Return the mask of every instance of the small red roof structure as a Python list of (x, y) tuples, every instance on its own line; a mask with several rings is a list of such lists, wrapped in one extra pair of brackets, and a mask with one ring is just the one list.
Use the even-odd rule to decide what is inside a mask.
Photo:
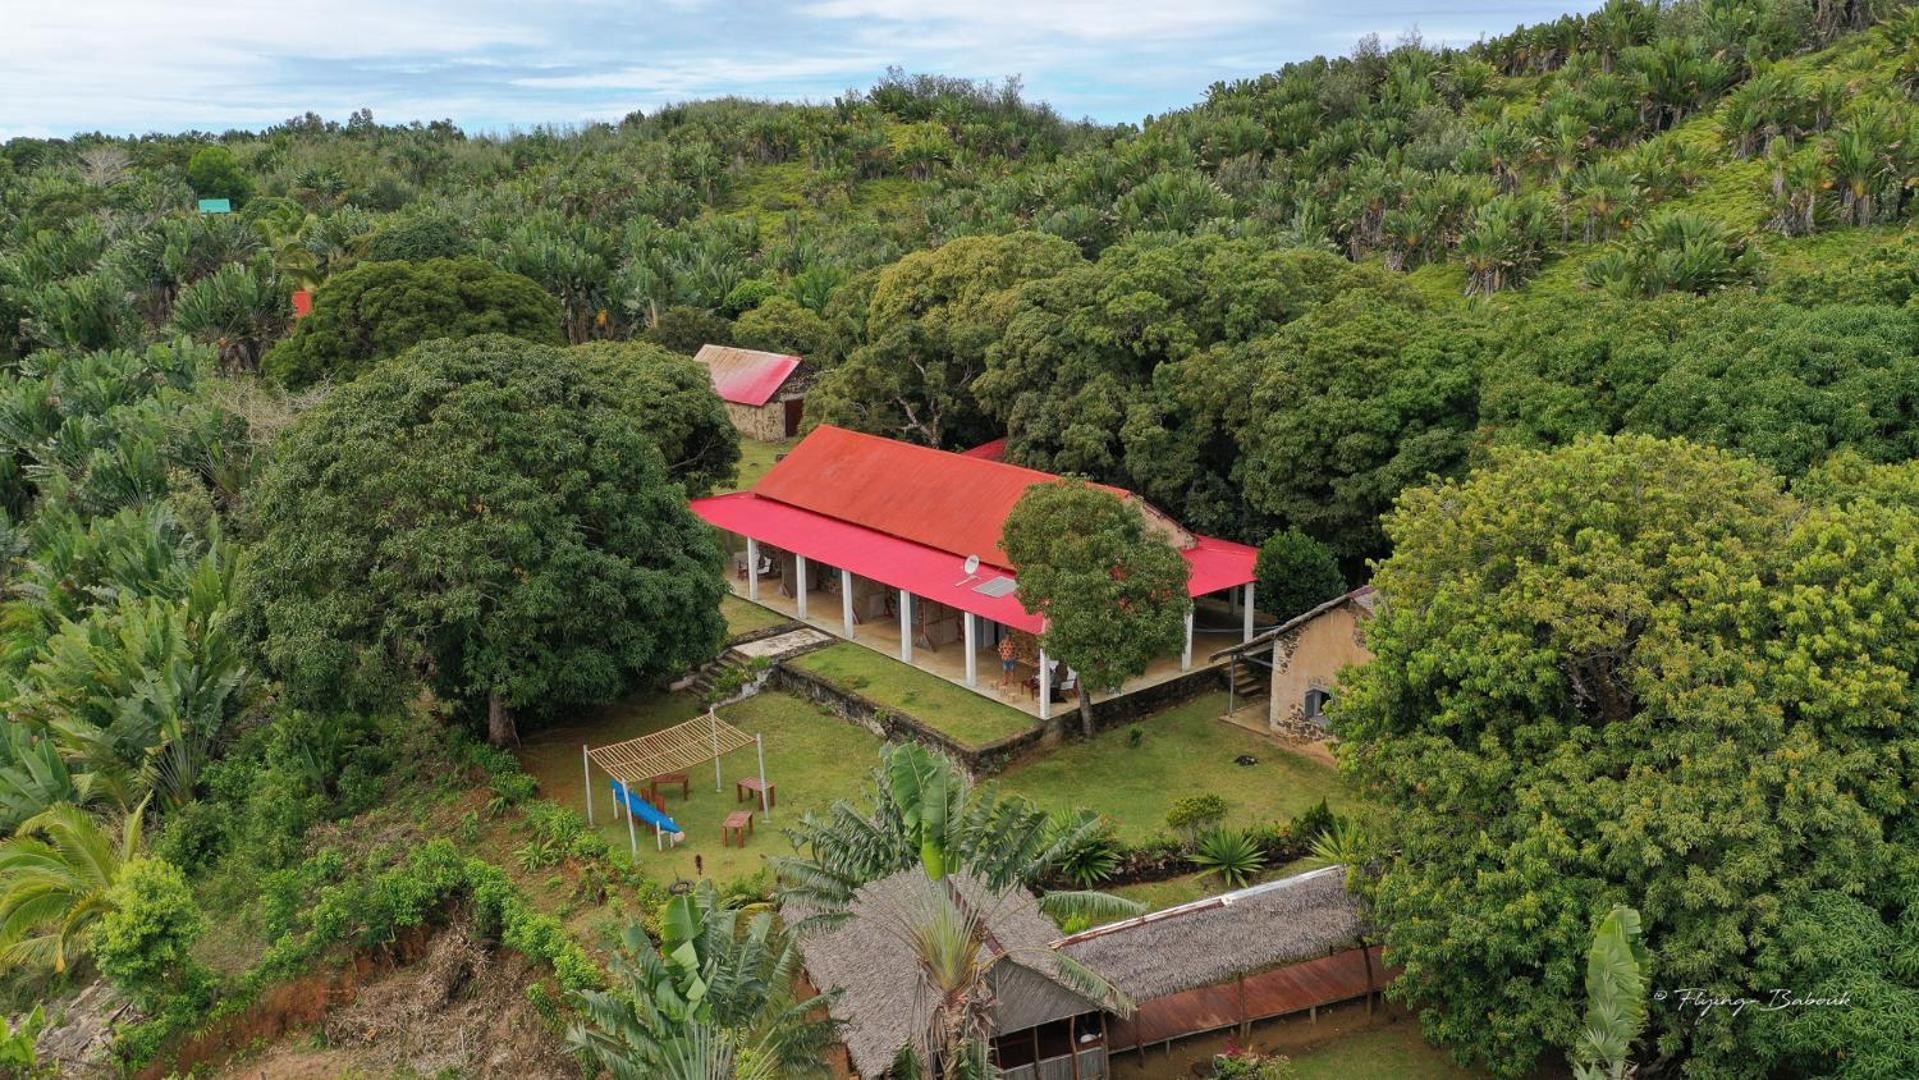
[[(1029, 488), (1061, 479), (1038, 470), (820, 425), (783, 458), (750, 491), (693, 500), (694, 512), (716, 526), (1019, 629), (1038, 632), (1041, 620), (1025, 611), (1011, 591), (1009, 560), (999, 545), (1006, 517)], [(1155, 529), (1169, 536), (1189, 564), (1189, 594), (1197, 596), (1253, 581), (1257, 548), (1187, 532), (1125, 490), (1097, 485), (1140, 506)], [(960, 568), (963, 559), (979, 555), (981, 567), (971, 578)]]
[(716, 389), (722, 399), (731, 403), (756, 408), (766, 405), (800, 366), (801, 357), (708, 344), (702, 346), (695, 356), (696, 360), (708, 367)]
[(1005, 461), (1009, 440), (1005, 437), (1001, 437), (976, 446), (961, 452), (962, 456), (972, 457), (995, 461)]

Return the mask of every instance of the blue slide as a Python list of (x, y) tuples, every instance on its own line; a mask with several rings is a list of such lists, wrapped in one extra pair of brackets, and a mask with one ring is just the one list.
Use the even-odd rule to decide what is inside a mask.
[(641, 795), (627, 789), (624, 784), (616, 780), (611, 782), (615, 801), (624, 806), (639, 820), (675, 836), (683, 835), (684, 830), (675, 822), (651, 804)]

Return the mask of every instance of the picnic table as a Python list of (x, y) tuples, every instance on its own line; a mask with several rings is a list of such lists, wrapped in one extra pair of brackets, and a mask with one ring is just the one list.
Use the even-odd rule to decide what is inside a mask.
[(723, 847), (730, 846), (733, 838), (737, 837), (740, 845), (744, 849), (747, 837), (753, 830), (753, 812), (748, 810), (730, 812), (723, 822)]
[(736, 802), (746, 801), (748, 792), (757, 793), (761, 810), (766, 811), (777, 805), (776, 784), (763, 782), (759, 777), (746, 777), (736, 781)]
[(669, 786), (676, 783), (682, 787), (682, 795), (683, 799), (690, 797), (690, 780), (688, 772), (667, 772), (651, 777), (648, 784), (648, 791), (657, 795), (660, 786)]

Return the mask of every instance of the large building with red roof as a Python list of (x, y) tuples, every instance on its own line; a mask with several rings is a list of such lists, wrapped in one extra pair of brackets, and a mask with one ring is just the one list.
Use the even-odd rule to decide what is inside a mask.
[[(1027, 648), (1044, 622), (1018, 602), (1014, 575), (999, 544), (1005, 519), (1029, 487), (1059, 481), (1051, 474), (979, 456), (953, 453), (824, 425), (813, 430), (750, 490), (694, 500), (694, 511), (733, 538), (737, 588), (750, 599), (786, 610), (805, 621), (876, 647), (977, 689), (981, 664), (998, 673), (1001, 642), (1010, 636)], [(1189, 591), (1206, 615), (1188, 617), (1186, 648), (1156, 671), (1161, 679), (1192, 669), (1196, 635), (1213, 647), (1251, 639), (1255, 548), (1190, 532), (1129, 492), (1107, 488), (1139, 507), (1151, 526), (1178, 549), (1189, 566)], [(1054, 674), (1042, 652), (1022, 666), (1033, 673), (1034, 711), (1050, 717)]]
[(706, 367), (735, 427), (747, 437), (763, 441), (776, 441), (797, 435), (802, 418), (805, 386), (802, 357), (708, 344), (701, 347), (694, 359)]

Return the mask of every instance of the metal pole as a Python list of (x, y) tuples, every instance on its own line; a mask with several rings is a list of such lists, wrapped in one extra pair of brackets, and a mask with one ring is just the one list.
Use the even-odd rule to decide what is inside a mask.
[(769, 821), (771, 817), (767, 786), (763, 744), (763, 735), (755, 733), (755, 741), (758, 760), (762, 811)]
[(711, 721), (712, 742), (715, 772), (716, 793), (722, 792), (722, 782), (719, 743), (719, 738), (717, 730), (718, 719), (715, 711), (709, 709), (709, 717)]
[(585, 795), (588, 815), (589, 825), (594, 824), (594, 816), (592, 794), (592, 785), (590, 767), (590, 751), (586, 744), (583, 744), (583, 765), (585, 784)]

